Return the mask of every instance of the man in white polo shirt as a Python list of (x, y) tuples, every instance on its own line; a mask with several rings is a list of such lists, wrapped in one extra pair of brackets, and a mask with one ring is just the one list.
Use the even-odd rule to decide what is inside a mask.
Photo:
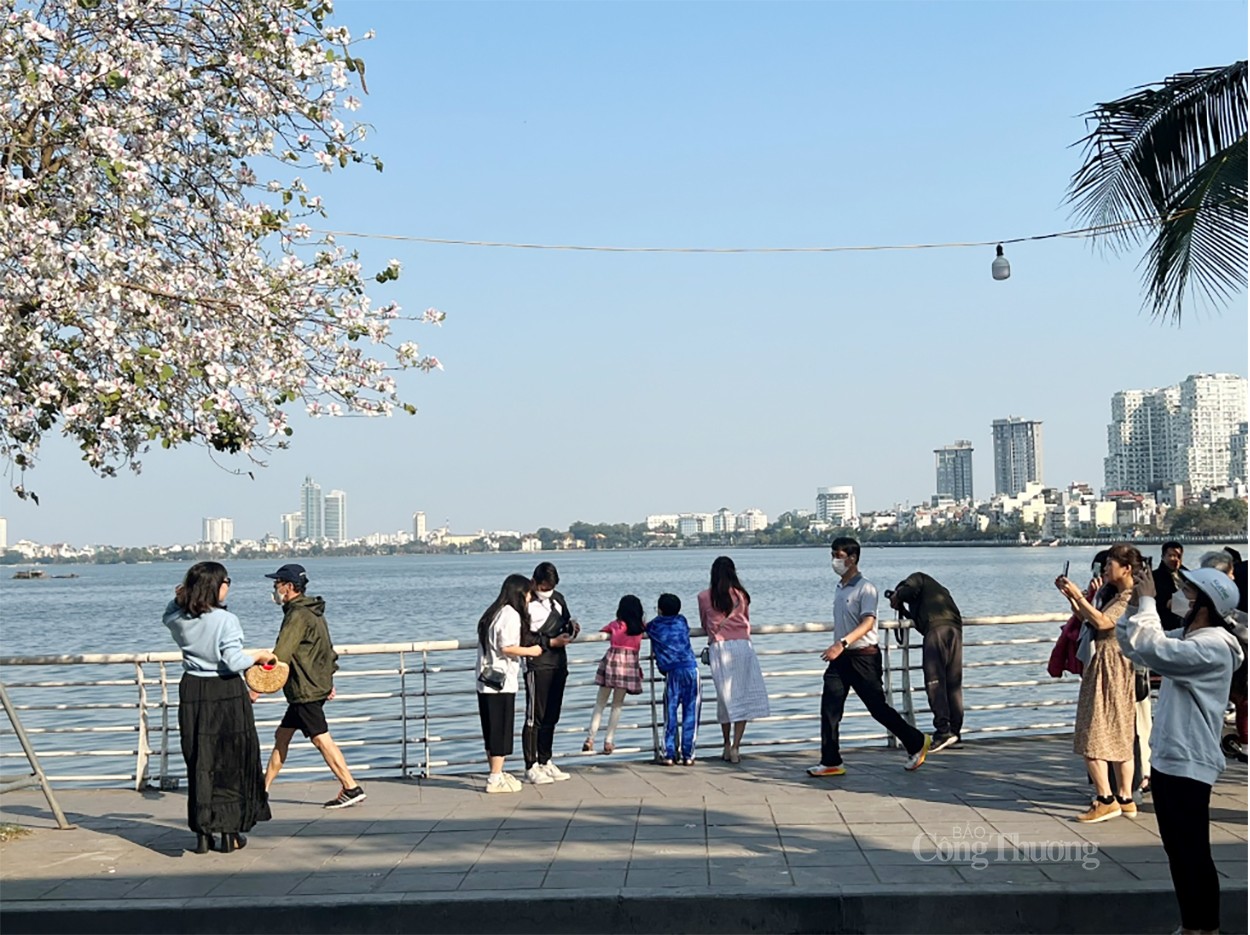
[(907, 722), (889, 703), (885, 695), (882, 678), (882, 661), (878, 644), (877, 606), (878, 596), (876, 587), (859, 573), (860, 545), (854, 538), (840, 537), (831, 542), (832, 566), (839, 579), (834, 598), (834, 643), (820, 655), (829, 664), (825, 674), (821, 705), (821, 764), (807, 769), (811, 776), (842, 776), (846, 771), (838, 746), (838, 731), (848, 693), (853, 689), (873, 718), (902, 742), (909, 756), (905, 769), (915, 771), (924, 761), (932, 739)]

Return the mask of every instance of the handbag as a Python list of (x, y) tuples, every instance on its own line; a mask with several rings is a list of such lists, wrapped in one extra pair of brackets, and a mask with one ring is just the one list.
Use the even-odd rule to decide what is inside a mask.
[(1142, 668), (1134, 668), (1135, 701), (1142, 702), (1149, 698), (1151, 689), (1149, 670)]
[(247, 669), (244, 674), (244, 679), (251, 690), (261, 694), (271, 694), (281, 690), (285, 685), (289, 676), (289, 665), (284, 662), (278, 661), (272, 664), (255, 664)]
[(477, 677), (478, 682), (497, 692), (502, 691), (507, 679), (508, 671), (506, 667), (487, 659), (483, 659)]
[(706, 646), (701, 650), (700, 657), (700, 661), (705, 665), (710, 665), (710, 646)]

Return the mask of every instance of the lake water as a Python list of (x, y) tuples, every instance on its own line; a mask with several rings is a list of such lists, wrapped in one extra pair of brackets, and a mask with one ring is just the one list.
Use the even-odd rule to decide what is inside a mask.
[[(476, 620), (510, 573), (529, 574), (538, 561), (551, 560), (560, 569), (560, 588), (587, 632), (611, 622), (620, 596), (636, 593), (650, 613), (660, 592), (676, 593), (697, 628), (696, 594), (707, 586), (714, 549), (521, 553), (308, 559), (309, 593), (324, 596), (333, 639), (338, 645), (443, 639), (473, 640)], [(75, 579), (14, 580), (6, 574), (0, 581), (0, 655), (175, 651), (159, 616), (187, 565), (155, 564), (49, 566), (50, 573), (78, 573)], [(862, 571), (883, 591), (913, 571), (923, 570), (947, 585), (966, 617), (1061, 613), (1067, 606), (1052, 584), (1068, 560), (1073, 580), (1087, 581), (1094, 548), (916, 547), (864, 549)], [(25, 689), (21, 683), (134, 678), (134, 667), (5, 667), (3, 677), (18, 704), (38, 705), (22, 716), (28, 727), (118, 725), (118, 734), (37, 734), (37, 749), (88, 750), (101, 755), (49, 761), (44, 767), (53, 775), (118, 774), (134, 770), (134, 757), (102, 755), (134, 745), (135, 686)], [(1050, 645), (1010, 645), (1005, 641), (1034, 638), (1054, 641), (1057, 624), (968, 628), (965, 641), (995, 644), (965, 648), (965, 696), (969, 729), (1070, 722), (1075, 694), (1075, 679), (1049, 680), (1044, 669)], [(753, 626), (830, 621), (834, 580), (827, 548), (728, 550), (751, 597)], [(328, 714), (352, 764), (383, 771), (399, 766), (396, 656), (344, 656), (338, 693), (379, 696), (335, 704)], [(438, 675), (428, 676), (429, 697), (407, 703), (427, 706), (435, 716), (428, 733), (443, 738), (430, 757), (455, 764), (471, 763), (481, 754), (469, 653), (443, 654)], [(827, 633), (763, 635), (755, 641), (773, 694), (820, 693), (820, 651), (831, 641)], [(249, 646), (272, 646), (282, 617), (264, 575), (284, 560), (226, 562), (232, 579), (229, 608), (240, 616)], [(572, 672), (556, 753), (579, 751), (594, 691), (593, 672), (604, 646), (594, 643), (571, 649)], [(818, 737), (818, 697), (777, 697), (772, 704), (776, 720), (751, 726), (747, 740), (795, 743)], [(852, 700), (845, 729), (848, 737), (876, 738), (878, 729)], [(650, 727), (623, 727), (616, 746), (650, 751)], [(280, 696), (257, 707), (263, 742), (282, 711)], [(131, 710), (78, 711), (69, 716), (54, 704), (130, 702)], [(421, 722), (409, 724), (409, 765), (421, 758)], [(647, 709), (626, 709), (622, 725), (649, 723)], [(316, 769), (320, 759), (308, 748), (290, 765)], [(707, 725), (699, 738), (705, 750), (718, 742), (715, 724)], [(923, 691), (916, 691), (917, 723), (928, 726)], [(170, 772), (181, 773), (176, 734), (171, 739)], [(705, 725), (716, 717), (709, 683), (706, 690)], [(16, 746), (6, 732), (3, 753), (11, 758)], [(167, 667), (175, 687), (180, 671), (176, 664)], [(894, 616), (883, 602), (883, 620)], [(998, 667), (1013, 659), (1027, 664)]]

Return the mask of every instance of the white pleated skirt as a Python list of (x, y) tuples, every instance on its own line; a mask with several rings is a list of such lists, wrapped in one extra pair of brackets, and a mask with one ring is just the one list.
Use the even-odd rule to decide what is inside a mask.
[(769, 716), (770, 710), (766, 689), (758, 659), (749, 640), (729, 640), (710, 643), (710, 667), (717, 694), (717, 718), (719, 723), (728, 724)]

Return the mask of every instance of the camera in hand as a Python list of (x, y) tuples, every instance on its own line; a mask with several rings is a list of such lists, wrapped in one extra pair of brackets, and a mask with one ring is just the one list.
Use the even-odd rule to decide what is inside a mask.
[(884, 597), (888, 600), (892, 600), (895, 593), (893, 589), (886, 589), (884, 592)]

